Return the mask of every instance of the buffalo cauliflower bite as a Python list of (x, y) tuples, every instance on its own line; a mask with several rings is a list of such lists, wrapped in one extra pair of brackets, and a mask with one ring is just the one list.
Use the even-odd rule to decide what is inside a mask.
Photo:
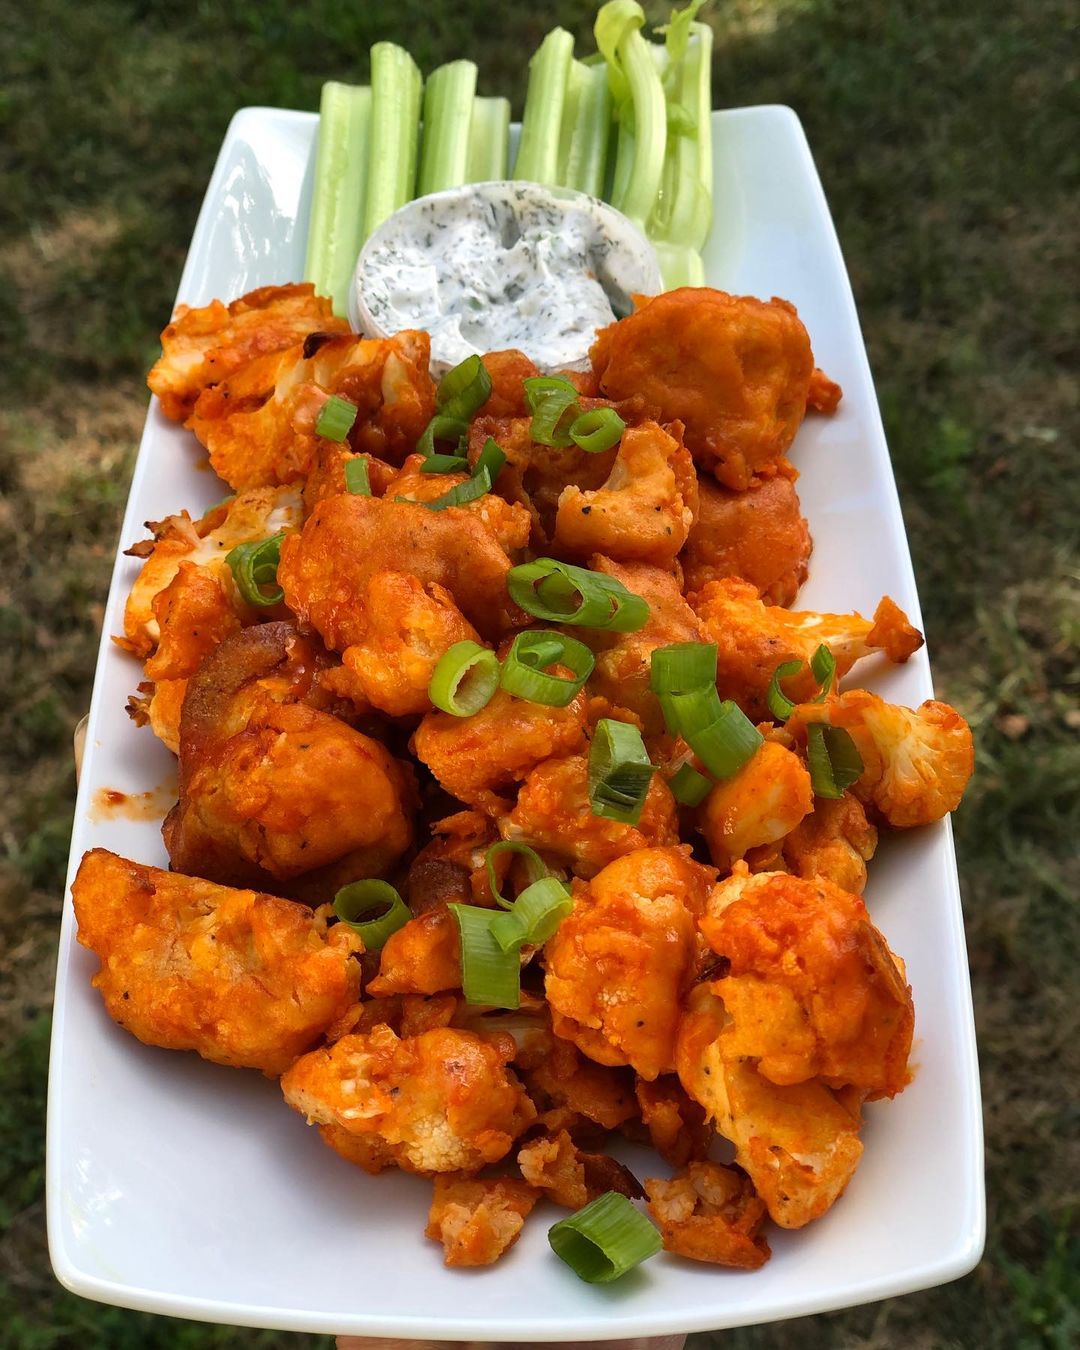
[(599, 489), (585, 490), (573, 483), (567, 484), (558, 499), (553, 547), (560, 556), (583, 558), (595, 552), (623, 561), (642, 561), (669, 568), (688, 537), (697, 509), (697, 479), (691, 455), (669, 431), (650, 421), (624, 430), (609, 477)]
[(752, 717), (769, 717), (766, 694), (776, 668), (785, 661), (802, 660), (804, 669), (783, 682), (784, 692), (794, 700), (813, 697), (818, 688), (808, 663), (819, 645), (827, 646), (835, 660), (837, 682), (861, 659), (880, 649), (892, 662), (903, 662), (923, 645), (923, 639), (889, 598), (883, 599), (871, 622), (856, 613), (845, 615), (792, 611), (762, 603), (752, 584), (732, 578), (708, 584), (689, 599), (708, 636), (718, 647), (717, 681), (721, 696), (733, 698)]
[(674, 1068), (674, 1044), (682, 998), (693, 977), (698, 949), (695, 916), (701, 913), (714, 872), (692, 861), (687, 847), (639, 849), (612, 862), (589, 882), (574, 885), (574, 907), (545, 946), (547, 996), (556, 1034), (574, 1042), (586, 1055), (605, 1065), (630, 1065), (648, 1081)]
[(678, 811), (668, 786), (658, 774), (653, 776), (636, 826), (594, 815), (588, 797), (588, 757), (581, 754), (562, 759), (551, 759), (537, 766), (522, 785), (513, 811), (499, 818), (499, 828), (503, 838), (526, 843), (551, 855), (570, 867), (576, 875), (587, 878), (594, 875), (614, 859), (636, 849), (679, 844)]
[(778, 1086), (767, 1079), (746, 1058), (728, 1060), (722, 1052), (724, 1031), (729, 1020), (723, 1003), (705, 984), (693, 990), (679, 1028), (676, 1050), (676, 1068), (685, 1090), (706, 1109), (721, 1134), (735, 1145), (735, 1162), (745, 1170), (773, 1220), (785, 1228), (798, 1228), (826, 1213), (848, 1184), (862, 1154), (858, 1095), (834, 1092), (816, 1079), (792, 1086)]
[(540, 371), (530, 358), (516, 348), (482, 354), (481, 360), (491, 381), (491, 391), (488, 398), (479, 410), (479, 416), (496, 418), (523, 417), (528, 414), (524, 388), (524, 379), (538, 377)]
[(204, 1058), (225, 1065), (258, 1069), (271, 1077), (281, 1073), (316, 1042), (360, 995), (360, 966), (352, 957), (364, 950), (361, 940), (343, 924), (327, 928), (328, 906), (313, 912), (304, 905), (247, 890), (238, 890), (131, 862), (99, 848), (85, 854), (72, 887), (79, 943), (101, 958), (101, 970), (92, 978), (112, 1019), (145, 1043), (169, 1049), (194, 1050)]
[(808, 409), (826, 415), (835, 413), (842, 398), (842, 387), (831, 379), (819, 368), (815, 368), (812, 374), (807, 399)]
[(236, 490), (286, 482), (308, 474), (321, 443), (315, 429), (322, 409), (331, 396), (341, 396), (359, 409), (348, 439), (350, 447), (396, 463), (412, 450), (435, 410), (434, 386), (429, 375), (430, 339), (425, 332), (404, 331), (386, 339), (364, 339), (351, 334), (314, 333), (292, 347), (250, 361), (201, 394), (187, 423), (208, 452), (212, 468)]
[(635, 1094), (641, 1113), (641, 1119), (652, 1145), (664, 1160), (676, 1168), (685, 1167), (689, 1161), (705, 1159), (712, 1136), (704, 1107), (690, 1098), (674, 1075), (664, 1075), (650, 1083), (639, 1078), (635, 1085)]
[(801, 759), (776, 741), (765, 740), (749, 761), (733, 776), (716, 784), (705, 799), (699, 811), (699, 825), (708, 845), (713, 862), (722, 870), (727, 871), (733, 862), (744, 857), (749, 850), (778, 841), (790, 833), (813, 809), (814, 799), (809, 771)]
[(541, 1112), (538, 1122), (553, 1134), (564, 1128), (573, 1135), (581, 1131), (606, 1131), (620, 1127), (636, 1115), (631, 1072), (625, 1068), (604, 1066), (584, 1057), (574, 1044), (553, 1034), (548, 1009), (543, 1004), (541, 1012), (523, 1032), (514, 1062), (531, 1098)]
[(524, 1181), (511, 1178), (473, 1179), (437, 1174), (434, 1179), (434, 1192), (425, 1236), (442, 1243), (447, 1267), (473, 1267), (493, 1264), (518, 1239), (526, 1219), (539, 1197), (538, 1192)]
[(309, 517), (321, 501), (328, 497), (347, 494), (349, 490), (346, 480), (346, 467), (352, 463), (362, 461), (367, 465), (368, 484), (374, 497), (382, 497), (398, 472), (396, 468), (370, 454), (353, 452), (348, 445), (320, 439), (310, 468), (303, 482), (303, 498), (304, 518)]
[(411, 741), (413, 752), (431, 771), (445, 790), (467, 804), (489, 811), (507, 811), (517, 783), (527, 778), (536, 766), (551, 757), (572, 754), (586, 745), (586, 696), (582, 691), (562, 709), (516, 698), (500, 688), (481, 711), (465, 719), (441, 712), (428, 712), (419, 725)]
[(648, 1209), (660, 1227), (665, 1249), (690, 1259), (746, 1270), (759, 1269), (771, 1256), (767, 1240), (759, 1233), (768, 1211), (746, 1175), (735, 1168), (708, 1161), (691, 1162), (685, 1172), (669, 1180), (647, 1179)]
[[(509, 502), (492, 490), (459, 508), (477, 515), (484, 523), (508, 555), (518, 555), (528, 544), (532, 523), (527, 507)], [(430, 503), (443, 496), (453, 488), (470, 480), (467, 473), (432, 474), (423, 471), (425, 455), (410, 455), (386, 487), (385, 495), (392, 499), (400, 498), (419, 503)]]
[(164, 414), (174, 421), (185, 421), (203, 390), (223, 380), (251, 360), (290, 347), (313, 332), (347, 333), (348, 323), (333, 316), (331, 300), (315, 296), (312, 284), (303, 283), (255, 289), (226, 306), (219, 299), (199, 308), (179, 305), (173, 318), (161, 334), (162, 354), (146, 378), (151, 391), (159, 397)]
[(553, 1135), (544, 1135), (527, 1143), (517, 1153), (517, 1163), (525, 1180), (556, 1204), (575, 1211), (606, 1193), (613, 1191), (631, 1198), (641, 1198), (645, 1193), (629, 1169), (608, 1155), (582, 1152), (564, 1129)]
[(455, 1172), (474, 1173), (506, 1156), (516, 1138), (535, 1118), (535, 1110), (519, 1083), (505, 1067), (514, 1050), (511, 1039), (500, 1045), (463, 1030), (439, 1027), (410, 1038), (399, 1038), (389, 1026), (378, 1025), (367, 1035), (347, 1035), (333, 1045), (304, 1055), (280, 1080), (286, 1101), (312, 1123), (333, 1127), (324, 1136), (330, 1144), (373, 1173), (390, 1164), (420, 1175)]
[(617, 579), (630, 591), (644, 598), (650, 607), (646, 625), (634, 632), (614, 633), (580, 629), (580, 636), (596, 651), (596, 665), (588, 686), (593, 694), (607, 699), (612, 706), (627, 709), (639, 719), (646, 738), (663, 733), (664, 724), (660, 706), (650, 687), (651, 656), (656, 648), (678, 642), (706, 642), (710, 640), (705, 627), (683, 596), (676, 578), (670, 570), (645, 563), (618, 563), (599, 554), (588, 560), (590, 568)]
[(453, 915), (444, 905), (411, 919), (387, 939), (380, 954), (379, 974), (367, 984), (369, 993), (377, 997), (395, 994), (432, 994), (461, 987), (460, 933)]
[(733, 491), (703, 479), (699, 486), (699, 511), (680, 557), (686, 591), (694, 594), (710, 582), (734, 576), (754, 586), (766, 604), (790, 606), (807, 576), (812, 543), (807, 521), (802, 514), (790, 466), (780, 466), (788, 471), (755, 481), (744, 491)]
[(788, 722), (789, 728), (797, 732), (813, 721), (844, 728), (851, 735), (865, 767), (851, 791), (891, 826), (904, 829), (932, 823), (957, 808), (974, 769), (974, 749), (971, 731), (965, 719), (948, 704), (928, 699), (915, 710), (892, 704), (865, 690), (850, 690), (824, 703), (799, 705)]
[(707, 288), (683, 287), (646, 301), (635, 313), (600, 331), (589, 355), (602, 393), (617, 400), (637, 394), (659, 411), (659, 421), (681, 420), (685, 426), (685, 442), (700, 468), (711, 471), (720, 483), (740, 491), (748, 487), (755, 475), (772, 470), (791, 445), (806, 410), (814, 365), (809, 338), (792, 304), (776, 299), (766, 302)]
[(406, 850), (412, 841), (411, 807), (414, 793), (410, 773), (379, 743), (329, 713), (306, 705), (325, 655), (285, 624), (269, 624), (243, 630), (212, 652), (189, 683), (181, 721), (178, 801), (162, 830), (173, 867), (233, 884), (252, 884), (265, 876), (284, 883), (309, 872), (327, 885), (380, 873)]
[(798, 877), (828, 880), (850, 894), (862, 895), (867, 879), (867, 864), (875, 853), (878, 839), (877, 830), (867, 819), (863, 806), (851, 792), (845, 792), (840, 799), (815, 798), (814, 809), (782, 841), (782, 858), (785, 869)]
[(749, 1060), (768, 1081), (784, 1087), (818, 1079), (831, 1088), (853, 1087), (869, 1099), (895, 1096), (909, 1083), (908, 1060), (915, 1022), (911, 994), (900, 965), (873, 924), (861, 899), (824, 880), (810, 881), (780, 873), (749, 874), (744, 865), (712, 892), (700, 928), (713, 951), (726, 962), (727, 973), (709, 986), (722, 1001), (731, 1020), (720, 1035), (720, 1053), (726, 1061)]

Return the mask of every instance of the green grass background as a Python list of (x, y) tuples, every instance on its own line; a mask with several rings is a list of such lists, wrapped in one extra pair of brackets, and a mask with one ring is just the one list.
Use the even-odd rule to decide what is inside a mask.
[[(939, 694), (962, 708), (978, 735), (978, 772), (956, 821), (983, 1070), (989, 1200), (988, 1255), (973, 1275), (942, 1289), (820, 1318), (692, 1339), (700, 1347), (1066, 1347), (1079, 1343), (1076, 1233), (1078, 1023), (1074, 982), (1078, 951), (1077, 554), (1077, 176), (1075, 11), (1064, 1), (737, 0), (712, 5), (717, 105), (785, 102), (799, 110), (814, 149), (853, 277), (911, 535)], [(64, 1293), (51, 1277), (44, 1242), (42, 1169), (49, 1000), (73, 797), (70, 733), (87, 704), (104, 597), (146, 397), (143, 377), (168, 314), (202, 193), (231, 112), (253, 102), (314, 109), (323, 78), (365, 79), (368, 44), (383, 36), (407, 43), (424, 69), (465, 53), (480, 63), (484, 89), (523, 99), (524, 56), (557, 21), (590, 44), (591, 2), (494, 5), (488, 0), (170, 2), (0, 3), (0, 761), (0, 1349), (323, 1346), (325, 1340), (180, 1323), (98, 1307)]]

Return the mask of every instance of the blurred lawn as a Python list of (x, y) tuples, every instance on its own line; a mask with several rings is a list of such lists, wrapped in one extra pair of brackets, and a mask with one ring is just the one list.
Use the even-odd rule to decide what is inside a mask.
[[(1077, 139), (1067, 114), (1070, 7), (1064, 1), (937, 3), (933, 0), (741, 0), (715, 6), (717, 103), (788, 102), (805, 120), (853, 276), (907, 516), (939, 688), (976, 726), (979, 772), (956, 822), (980, 1035), (987, 1131), (990, 1234), (986, 1261), (954, 1286), (845, 1313), (694, 1340), (695, 1347), (1070, 1347), (1080, 1340), (1075, 1230), (1078, 1124), (1066, 1090), (1077, 1082), (1078, 1015), (1068, 982), (1078, 960), (1078, 820), (1076, 362)], [(195, 215), (228, 118), (237, 106), (259, 102), (313, 109), (323, 78), (364, 79), (368, 44), (382, 36), (405, 42), (426, 70), (455, 54), (477, 59), (486, 89), (521, 100), (524, 56), (557, 21), (589, 40), (591, 2), (497, 7), (481, 0), (338, 3), (18, 3), (0, 0), (0, 683), (5, 690), (0, 772), (0, 1349), (304, 1346), (324, 1340), (183, 1324), (102, 1308), (65, 1295), (51, 1278), (43, 1240), (42, 1157), (48, 1006), (72, 805), (71, 730), (87, 704), (103, 600), (146, 397), (142, 379), (170, 308)]]

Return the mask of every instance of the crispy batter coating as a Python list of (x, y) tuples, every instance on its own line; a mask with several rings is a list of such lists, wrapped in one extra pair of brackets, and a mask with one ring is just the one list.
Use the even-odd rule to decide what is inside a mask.
[(877, 830), (867, 819), (863, 806), (850, 791), (838, 799), (816, 798), (813, 809), (783, 841), (782, 854), (787, 870), (802, 878), (827, 880), (849, 893), (861, 895), (866, 885), (868, 863), (876, 851), (878, 836)]
[(842, 397), (842, 387), (831, 379), (819, 368), (815, 368), (812, 374), (807, 399), (808, 409), (826, 415), (832, 415), (837, 409)]
[(570, 482), (558, 498), (553, 546), (560, 556), (583, 558), (595, 552), (622, 561), (642, 561), (669, 568), (687, 539), (697, 511), (697, 477), (690, 454), (672, 432), (682, 431), (679, 423), (665, 429), (650, 420), (625, 430), (618, 447), (616, 457), (607, 481), (597, 490), (585, 490)]
[(970, 728), (964, 718), (948, 704), (928, 699), (915, 710), (892, 704), (865, 690), (850, 690), (823, 704), (800, 704), (787, 725), (795, 732), (814, 720), (842, 727), (850, 733), (862, 758), (865, 770), (852, 788), (856, 796), (895, 828), (910, 828), (934, 822), (957, 808), (974, 769), (974, 746)]
[(893, 662), (904, 662), (924, 641), (891, 600), (884, 598), (871, 622), (856, 613), (845, 615), (791, 611), (762, 603), (750, 583), (731, 578), (709, 583), (689, 599), (710, 639), (718, 644), (718, 687), (722, 697), (731, 697), (753, 718), (769, 717), (765, 693), (778, 665), (796, 659), (804, 661), (804, 669), (783, 683), (786, 694), (794, 700), (813, 697), (818, 688), (808, 664), (819, 644), (827, 646), (836, 660), (836, 681), (849, 671), (856, 661), (880, 649)]
[(408, 771), (379, 743), (335, 717), (302, 702), (324, 657), (286, 624), (269, 624), (243, 630), (212, 652), (189, 683), (181, 719), (179, 800), (162, 830), (174, 868), (235, 884), (266, 875), (283, 882), (307, 873), (332, 867), (343, 881), (380, 873), (412, 843), (411, 805), (414, 793)]
[(502, 1048), (469, 1032), (451, 1028), (432, 1029), (414, 1037), (401, 1038), (383, 1024), (365, 1035), (347, 1035), (329, 1047), (305, 1055), (281, 1079), (286, 1102), (313, 1123), (334, 1127), (325, 1137), (332, 1147), (358, 1145), (351, 1159), (372, 1172), (390, 1164), (421, 1175), (454, 1172), (473, 1173), (505, 1156), (520, 1133), (529, 1125), (536, 1113), (518, 1082), (505, 1066), (513, 1051), (512, 1041)]
[(746, 1175), (736, 1168), (707, 1161), (691, 1162), (685, 1172), (669, 1180), (647, 1179), (648, 1209), (661, 1228), (665, 1249), (687, 1258), (735, 1268), (751, 1270), (760, 1268), (772, 1255), (768, 1243), (760, 1231), (768, 1211)]
[(713, 863), (726, 872), (735, 860), (743, 858), (749, 850), (778, 841), (791, 832), (813, 809), (814, 799), (809, 771), (800, 757), (776, 741), (765, 740), (747, 764), (731, 777), (716, 784), (702, 804), (699, 815), (699, 824), (708, 844)]
[(426, 333), (407, 330), (385, 339), (363, 339), (349, 333), (337, 335), (313, 334), (296, 345), (249, 362), (200, 395), (187, 424), (209, 453), (211, 464), (220, 477), (236, 490), (286, 482), (308, 474), (320, 445), (314, 427), (328, 398), (337, 394), (357, 406), (358, 414), (348, 437), (351, 448), (396, 463), (412, 450), (434, 412), (434, 386), (429, 375), (430, 339)]
[(162, 354), (148, 375), (148, 386), (160, 399), (164, 414), (176, 422), (188, 418), (201, 391), (225, 379), (252, 359), (288, 348), (313, 332), (347, 333), (349, 324), (333, 316), (330, 299), (315, 296), (311, 283), (258, 288), (227, 305), (218, 300), (197, 308), (179, 305), (173, 319), (161, 333)]
[(516, 1242), (527, 1217), (539, 1197), (538, 1192), (524, 1181), (511, 1178), (471, 1179), (447, 1175), (435, 1175), (434, 1192), (425, 1235), (443, 1244), (445, 1264), (450, 1267), (473, 1267), (491, 1265)]
[(461, 968), (459, 931), (452, 913), (444, 906), (409, 920), (388, 939), (380, 954), (379, 974), (369, 982), (368, 992), (377, 997), (395, 994), (432, 994), (461, 987)]
[(271, 1077), (281, 1073), (315, 1043), (360, 994), (360, 966), (351, 957), (364, 949), (361, 940), (343, 924), (327, 929), (328, 906), (313, 913), (306, 906), (252, 891), (236, 890), (129, 861), (99, 848), (85, 854), (72, 887), (79, 942), (101, 958), (101, 968), (93, 980), (114, 1020), (144, 1043), (170, 1049), (191, 1050), (216, 1063), (258, 1069)]
[(499, 418), (527, 416), (527, 408), (523, 385), (525, 379), (538, 376), (540, 371), (530, 358), (516, 348), (483, 354), (481, 360), (491, 380), (492, 388), (489, 397), (479, 411), (481, 416)]
[(620, 1127), (636, 1114), (631, 1073), (625, 1068), (604, 1066), (584, 1057), (574, 1044), (552, 1033), (548, 1008), (543, 1004), (541, 1010), (521, 1036), (515, 1066), (523, 1078), (530, 1096), (542, 1114), (540, 1119), (551, 1133), (564, 1127), (573, 1133), (584, 1123), (606, 1131)]
[(516, 698), (500, 688), (483, 710), (465, 719), (440, 712), (427, 713), (412, 738), (412, 751), (431, 771), (445, 789), (459, 800), (491, 812), (508, 811), (515, 785), (526, 778), (537, 765), (550, 758), (574, 753), (586, 745), (586, 697), (583, 691), (562, 709)]
[(779, 1086), (793, 1085), (817, 1078), (831, 1088), (854, 1087), (870, 1099), (896, 1096), (909, 1082), (908, 1060), (914, 1025), (912, 998), (901, 966), (870, 919), (862, 900), (823, 880), (808, 880), (777, 873), (749, 874), (744, 866), (712, 892), (701, 929), (714, 952), (728, 961), (728, 974), (709, 988), (722, 999), (731, 1021), (721, 1035), (721, 1053), (726, 1060), (745, 1058), (755, 1062), (761, 1075)]
[(547, 760), (536, 767), (522, 785), (513, 811), (499, 818), (499, 828), (503, 838), (525, 842), (567, 864), (578, 877), (590, 878), (616, 858), (637, 849), (678, 844), (679, 838), (678, 808), (663, 777), (654, 774), (636, 827), (593, 814), (588, 796), (588, 758), (584, 753), (563, 758)]
[(723, 1032), (729, 1020), (722, 1001), (703, 984), (693, 990), (677, 1036), (676, 1060), (679, 1077), (688, 1094), (706, 1108), (721, 1134), (735, 1144), (735, 1161), (746, 1171), (774, 1221), (786, 1228), (798, 1228), (826, 1213), (848, 1184), (861, 1156), (858, 1098), (849, 1092), (836, 1094), (816, 1079), (783, 1088), (769, 1081), (746, 1059), (729, 1060), (722, 1054)]
[[(479, 516), (508, 555), (517, 556), (529, 542), (531, 524), (530, 514), (525, 506), (509, 502), (494, 492), (489, 492), (460, 508)], [(411, 454), (385, 488), (385, 495), (392, 499), (400, 497), (419, 503), (432, 502), (467, 480), (467, 473), (435, 474), (422, 472), (425, 456)]]
[(692, 1160), (700, 1160), (706, 1157), (712, 1134), (704, 1108), (688, 1096), (675, 1075), (664, 1075), (651, 1082), (638, 1078), (635, 1084), (635, 1094), (641, 1113), (641, 1118), (653, 1147), (672, 1167), (683, 1168)]
[(415, 916), (452, 902), (485, 905), (493, 903), (486, 865), (487, 849), (499, 838), (494, 823), (479, 811), (463, 810), (435, 822), (431, 825), (432, 839), (411, 861), (404, 890), (408, 905)]
[(565, 1129), (554, 1134), (543, 1135), (523, 1146), (518, 1152), (517, 1161), (525, 1180), (555, 1203), (573, 1210), (579, 1209), (607, 1192), (613, 1191), (631, 1198), (640, 1198), (645, 1194), (631, 1171), (622, 1164), (604, 1154), (587, 1153), (580, 1150)]
[(348, 493), (345, 473), (346, 467), (350, 462), (363, 459), (367, 464), (368, 482), (374, 497), (382, 497), (398, 472), (397, 468), (370, 454), (353, 452), (348, 445), (320, 439), (303, 486), (304, 519), (313, 513), (319, 502), (325, 498)]
[(664, 723), (659, 704), (649, 685), (652, 652), (658, 647), (677, 642), (705, 642), (710, 640), (704, 625), (682, 595), (677, 579), (670, 570), (643, 563), (618, 563), (599, 554), (589, 560), (590, 568), (617, 578), (629, 590), (643, 597), (651, 608), (646, 626), (635, 632), (612, 634), (582, 630), (580, 635), (597, 653), (596, 667), (589, 683), (591, 692), (607, 699), (614, 706), (629, 710), (639, 718), (646, 737), (663, 733)]
[(808, 335), (793, 306), (782, 300), (762, 301), (706, 288), (682, 288), (657, 296), (599, 333), (589, 355), (603, 393), (617, 400), (637, 394), (660, 410), (660, 421), (681, 420), (685, 425), (685, 443), (700, 467), (713, 473), (719, 482), (738, 491), (747, 488), (755, 475), (772, 470), (789, 448), (805, 413), (814, 365)]
[(697, 946), (694, 916), (700, 913), (713, 877), (712, 870), (691, 861), (687, 847), (638, 849), (609, 864), (589, 882), (574, 885), (574, 908), (545, 946), (547, 969), (545, 985), (556, 1034), (573, 1041), (588, 1056), (605, 1065), (631, 1065), (643, 1079), (651, 1080), (674, 1067), (674, 1045), (682, 997), (693, 977)]
[(754, 586), (766, 604), (790, 606), (807, 576), (812, 543), (808, 525), (801, 508), (789, 466), (781, 464), (781, 472), (753, 483), (743, 492), (718, 486), (705, 478), (699, 485), (699, 511), (680, 558), (687, 593), (699, 592), (708, 582), (736, 576)]

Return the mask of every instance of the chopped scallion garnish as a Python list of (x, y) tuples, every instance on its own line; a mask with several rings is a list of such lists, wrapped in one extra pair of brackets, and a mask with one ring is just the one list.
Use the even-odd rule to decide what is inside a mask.
[(590, 748), (588, 764), (588, 790), (591, 809), (594, 815), (633, 825), (639, 821), (655, 767), (650, 761), (639, 730), (634, 725), (606, 717), (598, 722)]
[[(570, 703), (584, 685), (595, 665), (593, 653), (583, 644), (567, 635), (544, 632), (523, 632), (516, 636), (504, 662), (501, 679), (502, 687), (515, 696), (548, 706), (563, 707)], [(567, 667), (573, 672), (572, 678), (549, 673), (547, 667), (557, 664)]]
[(832, 687), (836, 671), (836, 661), (831, 651), (826, 645), (822, 644), (816, 650), (811, 658), (810, 665), (811, 671), (816, 681), (821, 688), (813, 702), (824, 702)]
[(421, 473), (435, 475), (468, 471), (468, 459), (464, 456), (435, 453), (425, 456), (420, 468)]
[(510, 596), (519, 607), (535, 617), (547, 621), (621, 632), (637, 631), (648, 621), (650, 610), (645, 599), (627, 590), (616, 578), (549, 558), (542, 558), (513, 568), (506, 574)]
[(614, 409), (609, 407), (600, 407), (581, 413), (569, 427), (569, 436), (578, 447), (590, 453), (603, 452), (617, 445), (625, 430), (625, 423)]
[(502, 840), (492, 845), (488, 850), (486, 856), (486, 868), (489, 885), (492, 895), (501, 908), (510, 909), (514, 903), (501, 893), (494, 863), (495, 859), (507, 853), (519, 856), (523, 859), (528, 880), (530, 884), (549, 876), (549, 870), (535, 850), (522, 842), (510, 840)]
[(282, 532), (265, 540), (243, 543), (233, 548), (224, 559), (230, 568), (239, 592), (248, 604), (259, 607), (271, 607), (283, 602), (284, 592), (277, 584), (277, 569), (280, 558), (280, 549), (286, 533)]
[(745, 765), (763, 742), (763, 736), (732, 700), (721, 701), (713, 685), (681, 693), (660, 695), (660, 701), (669, 731), (674, 735), (681, 735), (710, 773), (719, 779), (729, 778)]
[(336, 442), (344, 442), (355, 421), (358, 410), (354, 403), (333, 394), (327, 400), (321, 409), (315, 424), (315, 435)]
[(517, 950), (504, 951), (493, 935), (491, 929), (492, 921), (505, 913), (468, 905), (454, 903), (447, 906), (457, 921), (460, 937), (462, 987), (466, 1002), (516, 1010), (520, 1002), (520, 960)]
[(650, 688), (658, 695), (687, 693), (697, 689), (715, 687), (717, 672), (717, 644), (681, 642), (654, 649), (651, 655)]
[(459, 717), (467, 717), (481, 710), (491, 699), (499, 685), (500, 669), (498, 660), (494, 652), (470, 640), (466, 640), (455, 644), (439, 659), (429, 685), (428, 694), (433, 704), (444, 712)]
[(784, 722), (790, 717), (796, 705), (782, 692), (781, 681), (798, 673), (804, 667), (801, 660), (793, 660), (782, 663), (775, 669), (766, 694), (766, 702), (771, 714), (777, 721)]
[(475, 415), (491, 394), (492, 385), (490, 377), (479, 355), (473, 354), (450, 370), (442, 377), (437, 390), (436, 405), (439, 412), (445, 416), (466, 421)]
[(552, 876), (547, 876), (534, 882), (523, 891), (509, 909), (495, 915), (491, 921), (490, 930), (495, 940), (504, 951), (519, 951), (523, 945), (541, 945), (553, 935), (561, 922), (571, 911), (573, 906), (569, 891), (562, 881)]
[(436, 413), (429, 422), (417, 443), (416, 450), (427, 457), (435, 453), (435, 441), (453, 442), (458, 451), (463, 451), (468, 430), (467, 422), (460, 418), (440, 413)]
[(607, 1283), (619, 1278), (635, 1266), (659, 1252), (663, 1245), (659, 1230), (624, 1196), (611, 1190), (572, 1215), (554, 1224), (547, 1235), (552, 1249), (581, 1279), (593, 1283)]
[[(379, 951), (391, 935), (405, 925), (413, 917), (396, 888), (384, 880), (372, 878), (353, 882), (337, 892), (333, 904), (334, 911), (338, 918), (350, 926), (363, 940), (366, 952)], [(377, 917), (363, 918), (373, 914)]]
[(358, 456), (344, 463), (344, 479), (347, 492), (354, 495), (372, 496), (368, 461), (365, 456)]
[(834, 799), (842, 797), (846, 789), (855, 783), (864, 770), (864, 763), (854, 741), (846, 729), (812, 722), (807, 727), (807, 759), (814, 794), (819, 797)]
[(676, 801), (686, 806), (697, 807), (706, 798), (714, 785), (710, 779), (696, 770), (690, 763), (684, 763), (668, 781), (668, 785)]

